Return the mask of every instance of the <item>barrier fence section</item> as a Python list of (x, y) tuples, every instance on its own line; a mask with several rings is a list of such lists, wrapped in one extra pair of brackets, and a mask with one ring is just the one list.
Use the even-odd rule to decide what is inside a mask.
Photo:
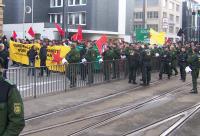
[[(67, 91), (73, 88), (78, 88), (90, 86), (104, 83), (115, 80), (120, 80), (125, 79), (128, 75), (129, 68), (127, 60), (115, 60), (113, 61), (105, 61), (101, 63), (97, 62), (72, 64), (64, 65), (58, 65), (47, 67), (33, 68), (35, 67), (23, 67), (13, 68), (6, 70), (7, 74), (7, 78), (16, 84), (21, 94), (22, 98), (35, 98), (39, 96)], [(156, 59), (152, 59), (152, 70), (157, 71), (159, 68), (159, 61)]]

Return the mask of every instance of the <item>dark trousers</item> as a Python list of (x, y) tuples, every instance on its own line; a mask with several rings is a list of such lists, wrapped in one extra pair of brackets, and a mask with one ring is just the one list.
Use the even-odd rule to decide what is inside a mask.
[(184, 80), (185, 82), (186, 78), (186, 70), (185, 72), (186, 65), (180, 65), (180, 70), (181, 80)]
[(71, 87), (76, 87), (77, 80), (77, 76), (78, 70), (77, 72), (78, 68), (77, 69), (78, 65), (76, 64), (69, 64), (67, 67), (67, 75), (70, 81), (70, 87), (73, 88)]
[(110, 79), (111, 65), (112, 62), (108, 61), (104, 61), (104, 77), (105, 81), (111, 80)]
[[(169, 64), (170, 63), (165, 62), (161, 62), (160, 69), (159, 78), (162, 79), (162, 78), (163, 73), (167, 72), (166, 73), (168, 76), (169, 79), (171, 75), (171, 68)], [(166, 71), (165, 72), (165, 70), (166, 70)]]
[(142, 70), (142, 79), (144, 84), (149, 84), (151, 80), (151, 66), (149, 66), (143, 65)]
[(120, 74), (119, 69), (119, 61), (117, 60), (116, 59), (113, 63), (113, 79), (121, 77), (120, 76), (120, 75), (119, 72)]
[(41, 60), (40, 63), (40, 76), (43, 76), (44, 75), (44, 71), (45, 69), (47, 75), (48, 77), (50, 73), (47, 67), (46, 66), (46, 60)]
[(198, 71), (200, 69), (192, 69), (191, 76), (192, 74), (192, 78), (193, 88), (194, 92), (197, 92), (197, 85)]
[(129, 69), (129, 82), (134, 81), (132, 82), (136, 82), (136, 81), (137, 67), (133, 66), (130, 66)]
[(177, 62), (175, 60), (173, 63), (172, 61), (171, 70), (171, 76), (174, 70), (175, 74), (176, 76), (178, 74), (177, 67)]
[(94, 80), (94, 64), (92, 63), (88, 63), (87, 67), (88, 69), (88, 84), (93, 84)]
[(29, 66), (30, 66), (28, 70), (28, 77), (31, 73), (32, 70), (32, 76), (36, 75), (35, 74), (35, 61), (33, 61), (29, 60)]
[(87, 64), (80, 64), (80, 70), (81, 80), (85, 80), (87, 75)]

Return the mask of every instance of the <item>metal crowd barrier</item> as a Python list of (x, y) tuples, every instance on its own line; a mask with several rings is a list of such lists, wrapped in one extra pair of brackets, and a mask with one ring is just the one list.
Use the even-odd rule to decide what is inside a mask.
[[(80, 88), (104, 83), (115, 80), (120, 80), (125, 79), (128, 75), (128, 71), (129, 69), (127, 60), (116, 60), (114, 61), (107, 61), (100, 63), (96, 62), (81, 64), (58, 65), (54, 66), (37, 68), (29, 67), (24, 67), (12, 68), (7, 70), (7, 78), (16, 84), (21, 94), (22, 98), (34, 98), (45, 95), (67, 91), (73, 88)], [(153, 59), (152, 64), (154, 70), (159, 70), (159, 64), (157, 59)], [(43, 76), (41, 74), (43, 70)]]

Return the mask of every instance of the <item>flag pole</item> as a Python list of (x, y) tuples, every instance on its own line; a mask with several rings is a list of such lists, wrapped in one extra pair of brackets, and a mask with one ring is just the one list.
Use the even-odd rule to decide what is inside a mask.
[(24, 0), (24, 4), (23, 17), (23, 38), (25, 38), (25, 31), (24, 33), (25, 29), (25, 13), (26, 15), (25, 10), (25, 3), (26, 5), (25, 1), (26, 0)]
[(34, 22), (33, 18), (34, 20), (34, 12), (33, 14), (34, 9), (33, 11), (34, 5), (34, 0), (32, 0), (32, 26)]

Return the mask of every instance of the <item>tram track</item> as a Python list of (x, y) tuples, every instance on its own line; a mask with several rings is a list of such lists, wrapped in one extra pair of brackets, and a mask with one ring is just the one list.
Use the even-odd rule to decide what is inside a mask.
[[(84, 107), (85, 106), (89, 106), (87, 105), (93, 104), (107, 100), (112, 98), (126, 94), (132, 91), (137, 90), (145, 87), (138, 85), (136, 87), (128, 89), (122, 90), (124, 91), (119, 91), (116, 93), (111, 94), (98, 98), (94, 100), (84, 102), (70, 107), (66, 107), (55, 110), (48, 112), (44, 113), (34, 116), (25, 118), (26, 123), (27, 123), (34, 120), (49, 116), (63, 112), (67, 112), (71, 110), (73, 110)], [(150, 85), (156, 85), (163, 82), (164, 81), (168, 79), (166, 77), (166, 79), (161, 81), (159, 80), (153, 81), (155, 82), (150, 83)]]
[(130, 111), (139, 109), (150, 103), (154, 101), (156, 101), (174, 93), (178, 93), (182, 91), (183, 90), (178, 90), (180, 89), (191, 84), (192, 83), (187, 83), (180, 87), (176, 87), (165, 92), (159, 95), (155, 96), (140, 103), (136, 105), (128, 105), (124, 107), (121, 107), (109, 110), (105, 112), (101, 113), (86, 117), (75, 120), (70, 121), (66, 122), (64, 122), (52, 125), (42, 128), (34, 130), (27, 131), (20, 135), (22, 136), (27, 135), (34, 134), (49, 130), (60, 127), (69, 125), (83, 121), (89, 120), (91, 119), (95, 119), (99, 117), (104, 117), (102, 116), (113, 114), (112, 116), (103, 120), (99, 121), (96, 122), (89, 125), (87, 125), (82, 128), (81, 129), (74, 132), (68, 135), (69, 136), (73, 136), (78, 135), (84, 132), (92, 129), (105, 124), (116, 119), (121, 117), (124, 114)]

